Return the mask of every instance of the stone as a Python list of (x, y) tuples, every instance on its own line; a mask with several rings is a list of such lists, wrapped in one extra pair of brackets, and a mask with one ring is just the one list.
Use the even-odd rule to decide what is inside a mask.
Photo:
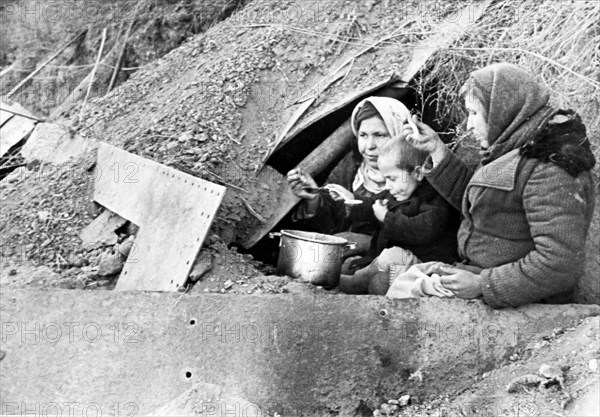
[(599, 368), (598, 359), (596, 358), (594, 358), (589, 360), (588, 365), (589, 369), (593, 372), (597, 372)]
[(79, 268), (85, 266), (87, 262), (86, 261), (85, 259), (78, 255), (73, 253), (71, 253), (66, 259), (69, 265), (73, 267)]
[(106, 253), (102, 255), (99, 265), (97, 274), (102, 277), (114, 275), (120, 273), (124, 266), (125, 261), (123, 257), (118, 253)]
[(189, 132), (184, 132), (179, 136), (178, 140), (180, 143), (184, 143), (188, 141), (193, 137), (191, 133)]
[(388, 416), (392, 411), (392, 405), (386, 403), (382, 403), (379, 409), (382, 414), (386, 416)]
[(127, 220), (114, 213), (109, 210), (102, 211), (102, 213), (80, 232), (80, 237), (82, 241), (82, 246), (84, 250), (88, 251), (106, 246), (111, 246), (117, 243), (118, 237), (115, 231), (126, 223)]
[(398, 403), (401, 407), (404, 407), (408, 405), (411, 397), (409, 396), (411, 395), (404, 395), (399, 398)]
[(131, 236), (126, 240), (118, 245), (117, 251), (122, 257), (127, 258), (135, 244), (135, 236)]
[(215, 257), (209, 251), (202, 250), (199, 254), (188, 277), (189, 281), (193, 282), (197, 282), (213, 269), (215, 261)]
[(38, 214), (38, 219), (43, 222), (50, 219), (51, 217), (51, 213), (48, 211), (38, 211), (37, 216)]
[(50, 123), (38, 123), (27, 141), (20, 152), (27, 162), (37, 160), (49, 163), (60, 164), (66, 163), (69, 159), (87, 152), (96, 146), (95, 142), (91, 140), (74, 133), (66, 126)]

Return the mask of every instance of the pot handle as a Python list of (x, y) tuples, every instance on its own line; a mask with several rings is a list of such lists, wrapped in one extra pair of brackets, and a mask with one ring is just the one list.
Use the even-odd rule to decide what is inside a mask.
[(345, 249), (353, 250), (357, 248), (357, 242), (348, 242), (344, 245)]

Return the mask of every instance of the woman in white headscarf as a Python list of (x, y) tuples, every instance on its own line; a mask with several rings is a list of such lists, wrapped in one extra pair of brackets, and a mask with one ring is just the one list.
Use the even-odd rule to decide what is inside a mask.
[[(379, 222), (374, 216), (372, 207), (378, 194), (385, 191), (385, 180), (377, 168), (377, 160), (381, 147), (393, 137), (402, 136), (403, 121), (410, 116), (410, 112), (400, 101), (385, 97), (369, 97), (358, 104), (352, 113), (351, 122), (353, 132), (357, 139), (353, 151), (348, 154), (332, 172), (327, 183), (336, 185), (320, 191), (314, 191), (319, 186), (308, 174), (298, 169), (291, 170), (287, 175), (287, 179), (294, 194), (303, 199), (291, 217), (302, 228), (328, 234), (340, 234), (359, 244), (355, 254), (365, 253), (369, 247), (371, 238), (379, 228)], [(355, 200), (355, 204), (344, 204), (349, 200)]]

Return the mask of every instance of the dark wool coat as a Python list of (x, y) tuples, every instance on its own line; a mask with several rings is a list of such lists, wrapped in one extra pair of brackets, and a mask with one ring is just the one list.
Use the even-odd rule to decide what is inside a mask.
[(375, 257), (385, 249), (396, 246), (409, 250), (423, 262), (438, 261), (452, 263), (458, 260), (456, 236), (459, 223), (459, 213), (424, 179), (409, 199), (402, 202), (397, 201), (387, 191), (383, 197), (388, 200), (388, 209), (376, 240), (376, 247), (373, 254)]
[(556, 302), (568, 301), (577, 282), (584, 272), (584, 246), (594, 207), (594, 188), (590, 171), (595, 162), (580, 118), (571, 112), (559, 112), (546, 126), (536, 132), (526, 144), (505, 154), (472, 172), (451, 152), (427, 174), (427, 179), (454, 206), (462, 209), (463, 219), (458, 234), (458, 248), (461, 258), (471, 265), (481, 267), (483, 297), (486, 303), (496, 308), (522, 305), (539, 301)]

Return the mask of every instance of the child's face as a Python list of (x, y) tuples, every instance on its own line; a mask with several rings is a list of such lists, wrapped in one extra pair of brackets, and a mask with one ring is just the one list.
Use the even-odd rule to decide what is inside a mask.
[(379, 170), (386, 180), (386, 188), (395, 199), (400, 202), (410, 198), (422, 179), (422, 175), (419, 169), (418, 171), (411, 173), (405, 170), (400, 169), (388, 158), (379, 158)]

